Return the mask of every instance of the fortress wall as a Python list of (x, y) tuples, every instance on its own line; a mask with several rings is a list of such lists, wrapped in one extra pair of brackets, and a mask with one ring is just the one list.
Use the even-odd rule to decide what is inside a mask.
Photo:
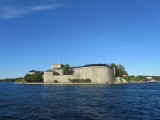
[(114, 77), (113, 79), (114, 74), (113, 69), (111, 69), (105, 66), (89, 66), (91, 67), (87, 67), (75, 68), (73, 70), (73, 75), (62, 75), (61, 70), (61, 69), (57, 71), (57, 72), (59, 71), (60, 75), (53, 75), (53, 72), (44, 72), (44, 82), (47, 83), (51, 83), (55, 81), (53, 80), (58, 80), (56, 81), (64, 83), (70, 82), (69, 79), (87, 79), (87, 78), (91, 79), (93, 83), (113, 83), (114, 81)]
[(69, 79), (74, 79), (74, 76), (72, 75), (61, 75), (63, 76), (59, 75), (61, 76), (58, 75), (56, 76), (52, 76), (52, 78), (51, 82), (55, 82), (53, 81), (56, 80), (59, 82), (64, 83), (69, 83), (70, 82)]
[(59, 70), (54, 70), (54, 71), (59, 73), (59, 75), (63, 75), (63, 70), (61, 69), (57, 69)]
[(54, 72), (44, 72), (44, 76), (43, 74), (44, 79), (44, 83), (50, 83), (52, 79), (53, 73)]
[(74, 70), (73, 75), (78, 76), (80, 75), (80, 69), (82, 68), (75, 68), (74, 67), (73, 72)]
[(85, 79), (89, 78), (89, 79), (93, 80), (94, 76), (94, 68), (92, 67), (82, 67), (80, 70), (80, 79)]
[(93, 83), (109, 83), (113, 81), (113, 70), (107, 67), (101, 66), (93, 66), (89, 67), (83, 67), (79, 69), (79, 68), (74, 71), (76, 71), (75, 74), (78, 74), (79, 72), (80, 78), (81, 79), (87, 79), (87, 78), (91, 79)]
[(44, 72), (44, 83), (54, 83), (55, 80), (59, 81), (57, 82), (65, 83), (69, 83), (70, 82), (69, 79), (73, 79), (76, 77), (72, 75), (53, 75), (53, 72)]

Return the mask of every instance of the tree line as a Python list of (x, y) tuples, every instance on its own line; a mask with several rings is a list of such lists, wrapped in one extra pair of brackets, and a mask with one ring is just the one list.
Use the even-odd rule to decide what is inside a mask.
[[(133, 75), (129, 76), (129, 81), (137, 82), (144, 81), (149, 81), (147, 79), (148, 75), (140, 75), (136, 76)], [(157, 80), (159, 83), (160, 79), (160, 76), (149, 76), (153, 78), (151, 79)]]
[(15, 82), (21, 79), (23, 79), (23, 77), (20, 77), (16, 78), (10, 78), (0, 79), (0, 82)]
[(110, 64), (110, 67), (113, 69), (115, 69), (115, 77), (124, 77), (124, 74), (127, 78), (128, 74), (127, 71), (126, 71), (124, 66), (120, 65), (122, 64), (116, 65), (115, 63), (111, 63), (113, 64)]

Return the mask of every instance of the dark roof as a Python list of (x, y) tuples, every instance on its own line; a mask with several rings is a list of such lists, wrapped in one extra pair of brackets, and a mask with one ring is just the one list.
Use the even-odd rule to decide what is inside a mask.
[(87, 64), (83, 66), (77, 66), (71, 67), (72, 69), (75, 68), (87, 67), (98, 66), (105, 66), (111, 68), (109, 64)]
[(28, 72), (36, 72), (36, 70), (31, 70)]
[(88, 65), (84, 65), (83, 67), (87, 67), (96, 66), (102, 66), (111, 67), (107, 64), (86, 64)]
[(47, 70), (44, 72), (53, 72), (53, 70)]
[(31, 70), (29, 72), (41, 73), (43, 73), (43, 71)]

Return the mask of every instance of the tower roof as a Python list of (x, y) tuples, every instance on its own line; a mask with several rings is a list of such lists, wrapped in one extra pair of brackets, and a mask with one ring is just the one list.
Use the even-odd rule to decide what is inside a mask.
[(107, 64), (87, 64), (82, 67), (87, 67), (98, 66), (102, 66), (111, 67)]

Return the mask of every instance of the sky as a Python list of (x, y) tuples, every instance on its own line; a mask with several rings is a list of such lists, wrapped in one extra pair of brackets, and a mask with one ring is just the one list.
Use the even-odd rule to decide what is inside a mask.
[(0, 0), (0, 79), (7, 78), (23, 77), (29, 70), (37, 70), (44, 71), (50, 69), (50, 65), (59, 63), (66, 64), (70, 64), (70, 66), (79, 66), (87, 64), (105, 63), (108, 64), (114, 63), (123, 65), (130, 75), (155, 75), (160, 76), (160, 54), (159, 56), (160, 48), (160, 0)]

